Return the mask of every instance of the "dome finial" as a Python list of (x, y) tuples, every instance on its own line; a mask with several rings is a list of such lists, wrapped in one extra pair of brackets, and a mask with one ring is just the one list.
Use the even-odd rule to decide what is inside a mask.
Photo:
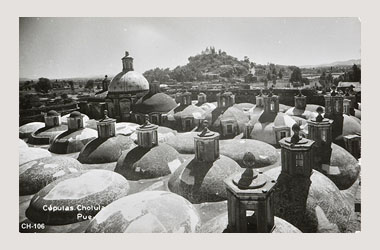
[(301, 90), (303, 89), (299, 88), (298, 91), (299, 91), (298, 96), (298, 97), (302, 97), (303, 96)]
[(202, 124), (203, 124), (203, 128), (201, 132), (201, 133), (198, 134), (199, 137), (207, 137), (212, 135), (215, 134), (211, 132), (208, 128), (208, 121), (206, 120), (204, 120)]
[(318, 122), (322, 122), (324, 118), (322, 115), (323, 111), (324, 111), (322, 107), (320, 105), (316, 110), (318, 114), (317, 118), (316, 116), (316, 121)]
[(292, 145), (293, 145), (299, 142), (301, 139), (299, 135), (300, 130), (301, 130), (299, 125), (296, 123), (292, 126), (292, 130), (294, 133), (292, 137), (291, 136), (291, 141)]
[(146, 126), (150, 125), (149, 119), (149, 115), (147, 114), (145, 114), (144, 117), (144, 122), (141, 127), (146, 127)]
[(272, 85), (269, 89), (269, 91), (268, 96), (271, 97), (273, 96), (273, 88)]
[(129, 56), (129, 52), (127, 51), (125, 51), (125, 56), (128, 57)]
[(332, 85), (331, 90), (332, 88), (331, 96), (336, 96), (337, 94), (336, 90), (336, 86), (334, 85)]

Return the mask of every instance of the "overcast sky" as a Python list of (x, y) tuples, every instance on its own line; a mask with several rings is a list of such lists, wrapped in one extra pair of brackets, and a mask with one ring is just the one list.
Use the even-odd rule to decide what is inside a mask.
[(140, 73), (156, 67), (165, 68), (173, 68), (177, 66), (186, 64), (188, 57), (198, 54), (208, 46), (212, 46), (240, 59), (246, 56), (256, 63), (265, 64), (269, 62), (288, 65), (312, 65), (360, 58), (360, 21), (356, 18), (20, 18), (20, 42), (19, 46), (20, 72), (20, 77), (36, 78), (40, 77), (57, 78), (90, 76), (107, 74), (114, 75), (121, 71), (122, 66), (121, 59), (127, 49), (134, 58), (134, 69)]

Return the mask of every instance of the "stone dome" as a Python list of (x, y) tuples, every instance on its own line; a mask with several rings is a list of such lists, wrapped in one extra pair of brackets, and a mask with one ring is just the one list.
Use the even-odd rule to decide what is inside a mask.
[[(254, 125), (250, 135), (252, 139), (258, 140), (270, 144), (275, 145), (277, 144), (276, 135), (274, 129), (274, 127), (287, 127), (291, 128), (296, 122), (293, 118), (283, 113), (277, 113), (272, 122), (267, 122), (263, 123), (259, 122), (259, 117), (261, 117), (260, 115), (256, 115), (252, 116), (251, 121)], [(291, 130), (291, 136), (293, 132)]]
[(255, 157), (255, 168), (260, 168), (272, 165), (278, 162), (280, 158), (277, 150), (272, 146), (264, 142), (259, 141), (251, 139), (231, 139), (227, 140), (220, 140), (220, 154), (227, 156), (236, 161), (239, 165), (243, 167), (243, 158), (246, 152), (251, 152)]
[(116, 135), (116, 136), (105, 139), (101, 138), (97, 138), (93, 140), (86, 144), (79, 154), (78, 159), (81, 163), (92, 164), (108, 163), (117, 161), (121, 155), (123, 151), (133, 149), (136, 145), (129, 136), (120, 135)]
[(339, 168), (338, 169), (337, 173), (332, 174), (327, 176), (331, 179), (340, 190), (347, 189), (353, 185), (358, 178), (360, 173), (360, 166), (358, 161), (347, 151), (343, 148), (333, 143), (331, 146), (332, 150), (330, 162), (330, 166)]
[(92, 140), (96, 138), (98, 134), (96, 130), (88, 128), (83, 128), (78, 130), (74, 131), (69, 130), (62, 133), (55, 137), (49, 148), (50, 152), (58, 154), (67, 154), (71, 153), (80, 152), (85, 145)]
[(112, 203), (100, 211), (90, 223), (85, 232), (94, 233), (106, 232), (113, 233), (193, 233), (197, 231), (200, 226), (200, 218), (197, 211), (194, 206), (181, 196), (169, 192), (161, 191), (145, 191), (124, 197)]
[(104, 207), (116, 200), (128, 194), (129, 190), (129, 185), (127, 180), (117, 173), (105, 170), (89, 170), (67, 175), (51, 183), (35, 194), (31, 201), (29, 206), (26, 211), (27, 218), (36, 223), (44, 223), (48, 225), (58, 225), (74, 223), (90, 219), (94, 216)]
[(75, 159), (69, 157), (59, 156), (53, 156), (30, 161), (20, 166), (19, 173), (19, 191), (20, 195), (28, 195), (33, 194), (37, 192), (50, 183), (57, 179), (69, 174), (78, 172), (82, 169), (82, 165)]
[(226, 109), (222, 108), (217, 108), (213, 110), (210, 110), (205, 113), (205, 119), (209, 122), (211, 130), (219, 132), (221, 129), (220, 124), (222, 119), (234, 119), (237, 123), (239, 129), (239, 133), (243, 133), (243, 132), (245, 128), (245, 124), (249, 121), (248, 115), (246, 114), (241, 110), (233, 106)]
[(196, 105), (198, 106), (204, 110), (204, 111), (213, 110), (217, 107), (216, 103), (214, 103), (216, 102), (212, 103), (207, 102), (200, 105)]
[[(343, 127), (342, 136), (357, 134), (361, 134), (361, 122), (360, 124), (354, 116), (345, 115), (344, 113), (343, 118)], [(342, 139), (341, 136), (337, 136), (339, 137), (335, 139)]]
[(299, 109), (295, 107), (291, 107), (284, 113), (290, 116), (294, 116), (303, 118), (308, 120), (310, 119), (314, 119), (316, 118), (318, 114), (315, 112), (310, 111), (306, 109)]
[(49, 116), (59, 116), (59, 113), (54, 110), (49, 110), (46, 115)]
[(19, 138), (24, 139), (22, 138), (27, 138), (34, 132), (41, 128), (45, 127), (45, 123), (41, 122), (32, 122), (23, 125), (19, 127)]
[(108, 88), (108, 93), (134, 93), (138, 92), (147, 91), (149, 90), (149, 84), (145, 77), (141, 74), (135, 71), (129, 71), (127, 72), (121, 72), (118, 74), (112, 79), (110, 84)]
[(138, 146), (127, 152), (122, 155), (118, 161), (117, 166), (116, 164), (115, 172), (119, 173), (129, 180), (133, 180), (148, 179), (156, 178), (168, 175), (174, 172), (184, 161), (183, 159), (175, 149), (170, 146), (166, 144), (162, 144), (151, 148), (145, 148)]
[(220, 158), (213, 162), (205, 162), (199, 161), (194, 158), (186, 161), (172, 174), (167, 185), (171, 191), (184, 197), (192, 203), (215, 202), (228, 199), (224, 182), (225, 179), (233, 174), (241, 172), (241, 167), (235, 161), (228, 157), (220, 155)]
[[(285, 174), (281, 174), (281, 167), (277, 167), (264, 172), (266, 175), (277, 180), (276, 189), (274, 196), (275, 204), (275, 215), (282, 218), (291, 223), (304, 232), (318, 232), (323, 228), (323, 224), (326, 224), (325, 217), (328, 221), (329, 227), (334, 224), (338, 227), (340, 232), (345, 232), (348, 226), (351, 215), (352, 217), (353, 209), (347, 203), (340, 191), (332, 181), (324, 175), (314, 169), (309, 179), (298, 177), (291, 177)], [(325, 214), (321, 216), (321, 211)], [(321, 207), (320, 211), (317, 207)]]
[[(76, 113), (79, 113), (81, 115), (82, 115), (83, 119), (84, 126), (86, 126), (87, 122), (90, 120), (88, 116), (84, 114), (82, 114), (78, 112), (76, 111), (73, 112), (69, 114), (67, 114), (61, 117), (61, 123), (67, 125), (67, 119), (68, 117), (72, 117), (71, 115), (71, 114), (75, 112)], [(74, 114), (73, 118), (74, 116), (75, 118), (75, 114)], [(95, 128), (96, 130), (96, 127)]]
[(35, 148), (29, 147), (27, 148), (20, 148), (19, 151), (19, 165), (21, 165), (27, 162), (41, 158), (47, 157), (51, 156), (51, 154), (48, 150), (40, 148)]
[[(199, 231), (199, 233), (222, 233), (227, 229), (228, 221), (228, 213), (226, 212), (224, 213), (219, 215), (206, 222), (206, 223), (202, 225)], [(294, 226), (286, 221), (278, 217), (274, 217), (275, 229), (274, 227), (273, 233), (302, 233), (299, 229)]]
[(132, 109), (131, 109), (133, 113), (137, 113), (148, 114), (153, 112), (166, 113), (170, 111), (175, 108), (177, 104), (173, 98), (166, 94), (159, 92), (157, 93), (151, 94), (147, 94), (141, 98), (133, 105), (132, 104)]
[(175, 120), (179, 120), (188, 117), (192, 117), (195, 119), (202, 119), (203, 115), (205, 114), (205, 110), (197, 106), (193, 105), (189, 105), (183, 108), (180, 106), (174, 109), (174, 114), (173, 116)]
[(168, 139), (167, 144), (171, 146), (179, 152), (179, 153), (184, 154), (193, 154), (195, 153), (194, 142), (194, 137), (198, 135), (199, 132), (186, 132), (184, 133), (179, 133), (172, 137)]
[(19, 149), (24, 148), (28, 148), (28, 146), (24, 140), (19, 139)]

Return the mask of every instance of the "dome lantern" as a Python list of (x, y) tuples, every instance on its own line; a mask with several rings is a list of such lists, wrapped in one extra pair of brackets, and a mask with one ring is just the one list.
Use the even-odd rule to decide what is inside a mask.
[(181, 93), (181, 98), (180, 105), (182, 106), (186, 106), (191, 105), (191, 93), (186, 90), (185, 92)]
[(246, 169), (242, 174), (238, 174), (228, 178), (225, 181), (227, 192), (227, 196), (228, 200), (227, 204), (228, 208), (228, 230), (232, 232), (245, 233), (249, 232), (260, 233), (269, 233), (273, 231), (275, 227), (274, 218), (274, 207), (273, 192), (276, 181), (266, 176), (260, 170), (258, 173), (253, 169), (255, 164), (255, 156), (250, 152), (246, 152), (243, 158), (243, 164)]
[(299, 89), (299, 94), (294, 97), (295, 103), (295, 108), (300, 109), (305, 109), (306, 107), (306, 96), (303, 95), (301, 91), (301, 89)]
[(235, 96), (232, 92), (228, 91), (227, 92), (219, 93), (216, 95), (217, 101), (217, 106), (220, 108), (227, 108), (233, 106), (235, 103)]
[(122, 59), (121, 58), (123, 67), (122, 71), (125, 72), (131, 71), (135, 70), (133, 68), (133, 59), (130, 55), (129, 57), (129, 52), (127, 51), (126, 50), (125, 55)]
[(361, 156), (361, 136), (356, 134), (354, 135), (347, 135), (343, 137), (345, 145), (345, 147), (349, 153), (350, 152), (356, 159), (359, 159)]
[(102, 138), (106, 139), (112, 137), (114, 137), (116, 133), (116, 127), (115, 129), (116, 123), (116, 119), (109, 118), (108, 115), (108, 111), (106, 110), (104, 110), (104, 118), (97, 122), (98, 138)]
[(204, 119), (203, 124), (204, 128), (203, 129), (198, 135), (194, 137), (195, 151), (195, 157), (198, 161), (209, 162), (213, 162), (219, 158), (220, 157), (219, 152), (219, 133), (210, 131), (208, 128), (208, 121)]
[(282, 173), (285, 173), (291, 176), (304, 176), (309, 178), (311, 174), (313, 165), (314, 157), (312, 148), (313, 148), (314, 141), (305, 138), (299, 137), (300, 127), (298, 124), (293, 124), (292, 129), (295, 134), (291, 137), (284, 138), (280, 140), (281, 152)]
[(61, 118), (60, 114), (53, 110), (49, 110), (44, 116), (45, 123), (45, 127), (56, 127), (61, 125)]
[(322, 106), (317, 108), (318, 115), (315, 119), (307, 120), (308, 126), (308, 139), (315, 141), (314, 148), (314, 152), (315, 160), (314, 158), (315, 165), (315, 169), (322, 172), (329, 172), (330, 161), (332, 149), (331, 147), (332, 139), (332, 127), (333, 121), (322, 116), (323, 110)]
[(140, 127), (136, 129), (138, 145), (141, 147), (146, 148), (151, 148), (158, 145), (158, 131), (157, 133), (158, 126), (149, 122), (149, 115), (145, 115), (145, 122)]
[(343, 96), (339, 95), (340, 94), (336, 92), (336, 87), (334, 84), (331, 89), (333, 91), (329, 94), (331, 95), (326, 95), (324, 96), (325, 100), (325, 117), (333, 120), (334, 121), (332, 131), (333, 129), (333, 138), (335, 138), (340, 135), (342, 134), (343, 126)]
[(197, 97), (198, 101), (198, 103), (196, 104), (201, 105), (207, 102), (207, 95), (205, 93), (201, 92), (202, 93), (199, 93)]
[(71, 130), (78, 130), (84, 127), (84, 123), (83, 119), (84, 117), (80, 112), (76, 111), (75, 111), (70, 114), (70, 115), (67, 119), (68, 129)]
[(273, 88), (270, 88), (269, 91), (268, 95), (267, 95), (263, 97), (264, 113), (268, 113), (277, 114), (279, 111), (279, 100), (278, 96), (273, 94)]
[(260, 93), (259, 94), (255, 96), (256, 107), (263, 107), (264, 105), (263, 93), (262, 89), (260, 89)]

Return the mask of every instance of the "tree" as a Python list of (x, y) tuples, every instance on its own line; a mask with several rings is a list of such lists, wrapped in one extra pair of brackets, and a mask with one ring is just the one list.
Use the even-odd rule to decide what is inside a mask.
[(94, 80), (90, 79), (91, 80), (88, 80), (85, 86), (86, 89), (92, 89), (94, 86)]
[(281, 68), (278, 75), (279, 79), (282, 79), (283, 77), (282, 69)]
[(68, 80), (68, 84), (70, 85), (71, 90), (74, 90), (74, 83), (71, 79), (69, 82)]
[(300, 68), (296, 67), (295, 66), (292, 72), (289, 80), (291, 83), (298, 82), (302, 82), (302, 73)]
[(355, 82), (361, 82), (361, 70), (355, 63), (352, 68), (352, 81)]
[(48, 78), (44, 78), (43, 77), (39, 78), (37, 83), (35, 87), (36, 91), (38, 92), (47, 93), (52, 89), (52, 85), (49, 79)]

